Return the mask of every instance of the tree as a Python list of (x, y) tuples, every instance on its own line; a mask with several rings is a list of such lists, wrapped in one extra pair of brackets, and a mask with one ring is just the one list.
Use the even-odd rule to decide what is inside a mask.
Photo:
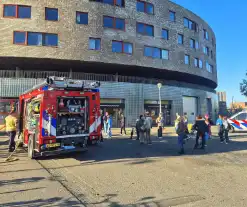
[[(242, 83), (240, 83), (240, 90), (241, 94), (247, 97), (247, 81), (245, 78), (244, 80), (243, 78)], [(247, 77), (247, 72), (246, 75)]]

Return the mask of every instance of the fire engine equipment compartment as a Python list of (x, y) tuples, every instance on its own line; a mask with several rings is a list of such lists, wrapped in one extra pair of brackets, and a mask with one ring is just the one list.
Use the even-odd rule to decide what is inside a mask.
[(77, 134), (78, 135), (88, 133), (86, 112), (86, 102), (87, 102), (86, 98), (77, 97), (73, 98), (68, 97), (64, 98), (59, 96), (58, 100), (57, 131), (57, 136), (69, 135), (73, 135)]

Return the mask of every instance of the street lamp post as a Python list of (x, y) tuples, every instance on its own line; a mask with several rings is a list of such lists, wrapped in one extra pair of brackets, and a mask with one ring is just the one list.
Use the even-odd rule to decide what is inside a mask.
[(162, 84), (160, 83), (158, 83), (157, 86), (159, 90), (159, 97), (160, 111), (160, 115), (162, 113), (161, 104), (161, 95), (160, 90), (162, 86)]

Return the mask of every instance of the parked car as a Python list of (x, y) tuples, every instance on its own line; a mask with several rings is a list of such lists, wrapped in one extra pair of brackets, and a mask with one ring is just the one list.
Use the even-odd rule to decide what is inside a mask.
[(246, 131), (247, 133), (247, 111), (242, 111), (240, 112), (239, 112), (235, 114), (228, 119), (229, 124), (230, 122), (231, 128), (230, 132), (241, 131)]

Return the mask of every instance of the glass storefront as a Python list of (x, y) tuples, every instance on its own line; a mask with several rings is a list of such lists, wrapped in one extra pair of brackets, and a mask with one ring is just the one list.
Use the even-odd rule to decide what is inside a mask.
[[(145, 112), (149, 112), (153, 120), (153, 126), (156, 126), (156, 120), (159, 115), (160, 111), (160, 106), (159, 101), (149, 100), (145, 100), (144, 103), (144, 108)], [(161, 102), (161, 108), (165, 121), (165, 125), (169, 126), (170, 124), (171, 126), (171, 101), (167, 101), (163, 100)]]

